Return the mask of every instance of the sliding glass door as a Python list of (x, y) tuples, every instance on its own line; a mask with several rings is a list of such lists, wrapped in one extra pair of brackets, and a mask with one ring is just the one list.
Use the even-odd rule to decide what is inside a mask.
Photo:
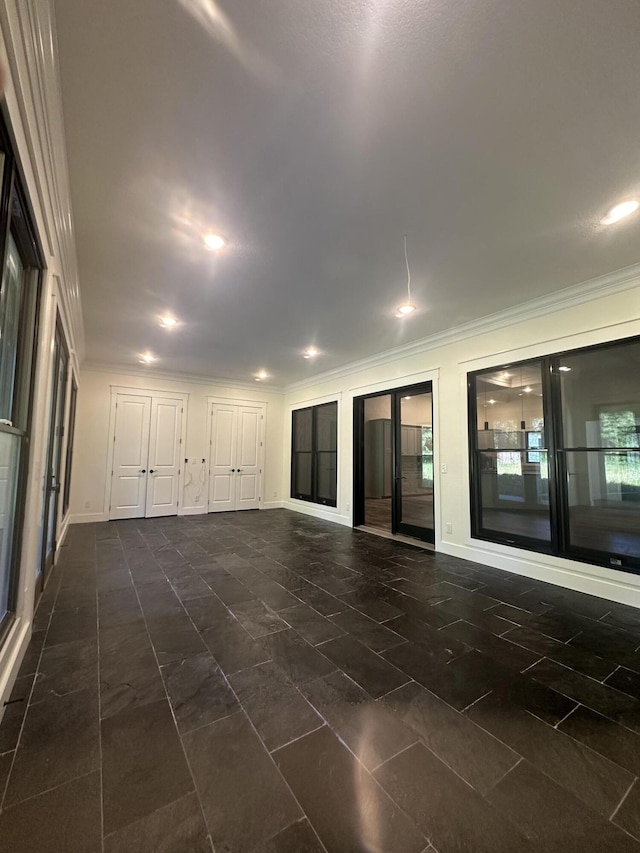
[(55, 556), (59, 501), (60, 495), (60, 480), (62, 457), (62, 446), (64, 431), (64, 419), (69, 357), (59, 316), (57, 319), (54, 346), (52, 388), (49, 413), (49, 432), (45, 484), (43, 532), (42, 568), (45, 584), (47, 573), (53, 565)]
[(430, 383), (354, 399), (354, 511), (354, 522), (390, 534), (399, 533), (430, 542), (434, 542), (434, 496), (432, 391)]

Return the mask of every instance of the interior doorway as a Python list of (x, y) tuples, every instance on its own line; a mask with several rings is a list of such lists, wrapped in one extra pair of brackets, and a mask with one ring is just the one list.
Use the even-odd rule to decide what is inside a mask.
[(419, 385), (354, 398), (354, 526), (366, 526), (391, 535), (401, 534), (432, 543), (435, 541), (434, 502), (433, 429), (433, 404), (431, 382)]

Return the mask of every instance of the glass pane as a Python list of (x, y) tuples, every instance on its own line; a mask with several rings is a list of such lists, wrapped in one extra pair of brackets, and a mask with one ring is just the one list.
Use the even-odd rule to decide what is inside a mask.
[(636, 448), (640, 446), (640, 343), (630, 343), (569, 355), (560, 359), (558, 370), (561, 380), (564, 447), (592, 447)]
[(312, 437), (313, 409), (304, 409), (293, 412), (293, 451), (299, 451), (310, 452), (312, 449)]
[[(542, 379), (542, 366), (540, 362), (532, 362), (511, 368), (480, 374), (476, 380), (477, 416), (477, 445), (479, 450), (492, 449), (522, 448), (532, 446), (527, 441), (527, 433), (537, 432), (543, 435), (544, 425)], [(542, 443), (536, 446), (544, 447), (544, 437)]]
[(312, 453), (296, 453), (294, 456), (294, 495), (302, 495), (311, 497), (312, 491)]
[(337, 495), (337, 454), (334, 452), (318, 452), (317, 457), (317, 500), (335, 503)]
[(479, 452), (480, 495), (482, 527), (489, 530), (499, 531), (510, 536), (524, 537), (550, 541), (551, 533), (549, 510), (549, 491), (547, 453), (543, 451), (536, 451), (539, 461), (528, 461), (529, 453), (521, 451), (507, 452)]
[(567, 466), (570, 542), (573, 546), (640, 558), (640, 452), (592, 451), (573, 451), (567, 453)]
[(16, 509), (16, 499), (20, 445), (21, 437), (0, 431), (0, 621), (9, 610), (9, 591), (12, 563), (12, 546)]
[(337, 449), (337, 402), (332, 404), (319, 406), (316, 410), (316, 450), (321, 451), (331, 451), (335, 452)]
[(433, 477), (433, 448), (432, 397), (431, 393), (404, 396), (400, 402), (400, 457), (399, 461), (400, 487), (400, 523), (431, 530), (434, 526)]
[(73, 457), (73, 451), (75, 424), (75, 420), (77, 397), (77, 385), (72, 381), (71, 395), (67, 431), (67, 447), (65, 469), (65, 477), (63, 503), (63, 512), (66, 512), (69, 506), (70, 498), (70, 491)]
[(22, 288), (24, 277), (24, 271), (21, 259), (13, 237), (9, 233), (6, 261), (2, 283), (2, 290), (0, 298), (0, 419), (12, 421), (13, 399), (17, 354)]
[(364, 400), (364, 466), (365, 524), (391, 532), (392, 469), (391, 418), (391, 395), (381, 395)]

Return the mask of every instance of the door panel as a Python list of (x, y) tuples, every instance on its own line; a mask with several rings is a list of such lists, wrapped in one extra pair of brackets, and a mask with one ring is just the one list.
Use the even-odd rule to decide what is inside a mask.
[(179, 497), (179, 484), (181, 449), (181, 432), (183, 401), (179, 399), (165, 398), (158, 398), (154, 396), (152, 400), (149, 448), (149, 460), (146, 501), (146, 517), (156, 517), (177, 514)]
[(432, 394), (430, 392), (403, 396), (399, 395), (400, 451), (397, 455), (397, 531), (433, 541), (434, 524)]
[(211, 417), (211, 453), (209, 511), (229, 511), (259, 508), (261, 477), (260, 463), (261, 431), (263, 412), (262, 408), (231, 404), (212, 404)]
[(118, 394), (116, 405), (115, 433), (110, 510), (110, 519), (140, 518), (145, 516), (147, 485), (147, 475), (149, 452), (149, 435), (152, 397)]
[(260, 457), (261, 409), (257, 408), (239, 407), (238, 412), (238, 425), (236, 462), (239, 469), (237, 474), (238, 482), (236, 493), (236, 509), (259, 509), (260, 485), (260, 470), (259, 465)]
[(237, 424), (237, 407), (232, 405), (212, 404), (212, 411), (211, 442), (210, 449), (211, 455), (210, 478), (209, 511), (231, 511), (235, 509), (235, 501), (237, 473), (231, 470), (236, 468), (234, 456), (236, 448)]

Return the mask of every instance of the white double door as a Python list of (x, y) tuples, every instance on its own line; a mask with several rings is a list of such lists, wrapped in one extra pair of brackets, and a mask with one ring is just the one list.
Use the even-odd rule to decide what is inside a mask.
[(232, 403), (212, 403), (210, 405), (210, 459), (208, 508), (210, 512), (260, 508), (262, 469), (262, 429), (264, 421), (264, 407)]
[(153, 517), (177, 514), (179, 502), (179, 485), (181, 469), (181, 446), (184, 400), (170, 397), (118, 393), (116, 397), (113, 442), (113, 460), (111, 478), (110, 519)]

